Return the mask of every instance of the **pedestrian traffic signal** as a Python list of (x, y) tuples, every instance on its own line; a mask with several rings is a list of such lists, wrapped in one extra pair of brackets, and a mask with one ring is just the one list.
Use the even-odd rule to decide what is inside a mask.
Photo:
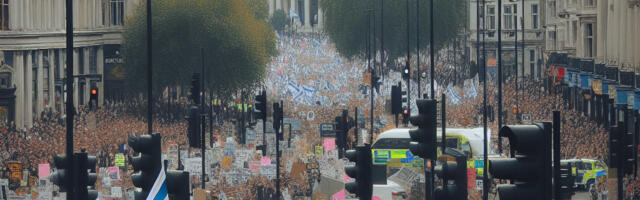
[(403, 78), (408, 79), (410, 78), (409, 60), (410, 59), (406, 58), (406, 64), (403, 70)]
[(162, 148), (161, 147), (161, 136), (158, 132), (151, 135), (145, 135), (138, 137), (130, 137), (128, 141), (129, 146), (132, 148), (137, 155), (130, 160), (135, 173), (130, 176), (135, 187), (141, 188), (141, 191), (136, 191), (134, 194), (134, 199), (138, 200), (147, 198), (162, 168), (161, 157)]
[(176, 170), (167, 170), (166, 173), (167, 192), (168, 192), (169, 199), (190, 199), (189, 176), (189, 172), (187, 172)]
[(398, 114), (400, 114), (402, 109), (402, 100), (401, 89), (399, 85), (395, 85), (397, 86), (392, 86), (391, 91), (391, 100), (392, 104), (391, 113), (395, 115)]
[(532, 125), (516, 125), (504, 126), (499, 132), (499, 137), (507, 137), (509, 140), (511, 154), (513, 158), (493, 159), (489, 160), (488, 164), (489, 172), (494, 178), (501, 179), (511, 179), (513, 184), (501, 185), (498, 186), (498, 194), (501, 200), (507, 200), (515, 199), (522, 200), (542, 200), (551, 199), (551, 191), (552, 187), (551, 174), (551, 123), (545, 122)]
[(89, 199), (94, 200), (98, 198), (98, 193), (95, 189), (95, 185), (97, 178), (96, 173), (96, 168), (97, 160), (95, 156), (89, 156), (84, 150), (78, 153), (74, 153), (76, 165), (79, 169), (78, 173), (76, 177), (77, 178), (76, 183), (78, 188), (76, 191), (79, 199)]
[(62, 154), (53, 156), (54, 164), (56, 171), (49, 176), (50, 181), (54, 184), (58, 186), (61, 192), (72, 191), (74, 189), (68, 187), (72, 186), (71, 182), (72, 172), (70, 168), (73, 164), (68, 164), (73, 161)]
[(201, 123), (200, 110), (198, 106), (190, 106), (189, 111), (188, 115), (184, 118), (187, 120), (188, 124), (188, 138), (189, 146), (193, 148), (200, 148), (201, 146)]
[(349, 150), (345, 153), (350, 162), (354, 162), (356, 166), (350, 167), (346, 167), (345, 170), (346, 174), (350, 177), (356, 179), (354, 182), (349, 182), (345, 184), (345, 189), (349, 192), (354, 194), (362, 200), (370, 200), (372, 197), (373, 186), (372, 179), (372, 160), (371, 149), (369, 144), (364, 144), (364, 146), (359, 146), (354, 150)]
[(254, 111), (256, 115), (256, 118), (261, 119), (264, 121), (266, 121), (267, 115), (267, 104), (266, 91), (262, 91), (260, 94), (255, 96), (255, 102)]
[(200, 74), (198, 73), (194, 73), (192, 77), (191, 84), (191, 86), (189, 94), (191, 100), (196, 104), (200, 104), (200, 89), (201, 91), (200, 84)]
[(429, 159), (436, 160), (436, 128), (437, 124), (436, 119), (436, 115), (437, 109), (435, 100), (427, 100), (423, 99), (421, 100), (417, 100), (416, 103), (418, 110), (419, 114), (409, 118), (412, 125), (419, 127), (411, 130), (409, 132), (411, 140), (409, 147), (413, 155), (416, 155), (424, 159)]
[[(637, 146), (633, 145), (635, 140), (633, 126), (626, 126), (625, 130), (620, 134), (622, 134), (622, 138), (621, 142), (624, 144), (621, 147), (621, 151), (622, 161), (621, 165), (623, 169), (624, 174), (634, 174), (636, 158), (634, 152), (637, 151)], [(629, 118), (629, 115), (625, 116)]]
[[(451, 148), (446, 148), (445, 153), (447, 155), (453, 156), (456, 161), (454, 162), (445, 162), (435, 167), (435, 173), (441, 177), (443, 181), (443, 187), (438, 187), (435, 191), (436, 199), (464, 200), (468, 199), (467, 190), (467, 168), (466, 157), (464, 153), (459, 150)], [(452, 184), (447, 180), (453, 180)]]

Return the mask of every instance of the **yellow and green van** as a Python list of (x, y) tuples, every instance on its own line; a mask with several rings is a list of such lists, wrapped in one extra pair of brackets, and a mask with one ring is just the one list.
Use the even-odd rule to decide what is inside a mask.
[(594, 184), (598, 177), (607, 175), (608, 169), (607, 165), (603, 161), (594, 159), (568, 159), (564, 160), (561, 160), (561, 163), (567, 163), (571, 165), (572, 176), (573, 175), (576, 177), (574, 186), (577, 188), (589, 189), (592, 184)]

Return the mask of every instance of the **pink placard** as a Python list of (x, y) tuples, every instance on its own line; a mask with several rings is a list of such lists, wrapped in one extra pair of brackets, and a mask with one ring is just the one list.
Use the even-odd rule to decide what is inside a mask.
[(351, 179), (345, 172), (344, 177), (344, 181), (346, 182), (351, 181)]
[(346, 197), (345, 191), (343, 188), (342, 190), (333, 195), (332, 194), (332, 199), (334, 200), (345, 199)]
[(49, 176), (50, 174), (50, 165), (48, 164), (39, 164), (38, 167), (38, 174), (41, 179)]
[(262, 165), (269, 165), (271, 164), (271, 160), (270, 157), (264, 156), (266, 157), (262, 157), (261, 162)]
[(259, 161), (250, 161), (249, 164), (249, 169), (252, 171), (259, 171), (261, 167), (261, 162)]
[(325, 151), (328, 151), (335, 150), (335, 138), (324, 138), (323, 146), (324, 146)]
[(119, 167), (110, 167), (107, 169), (108, 175), (112, 180), (120, 180)]

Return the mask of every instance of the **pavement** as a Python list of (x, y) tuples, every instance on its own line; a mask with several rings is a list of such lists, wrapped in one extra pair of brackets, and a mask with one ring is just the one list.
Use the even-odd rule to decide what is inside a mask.
[(580, 191), (576, 192), (572, 198), (572, 200), (590, 200), (591, 198), (590, 193), (586, 191)]

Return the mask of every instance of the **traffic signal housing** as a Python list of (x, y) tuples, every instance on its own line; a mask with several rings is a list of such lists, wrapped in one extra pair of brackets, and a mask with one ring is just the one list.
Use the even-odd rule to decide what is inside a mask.
[[(437, 199), (464, 200), (468, 199), (467, 190), (467, 168), (466, 157), (464, 153), (459, 150), (451, 148), (446, 148), (445, 153), (447, 155), (453, 156), (455, 158), (455, 162), (445, 162), (440, 165), (435, 166), (435, 173), (441, 177), (443, 181), (443, 187), (439, 187), (435, 190), (436, 198)], [(451, 185), (448, 180), (454, 180)]]
[(407, 91), (401, 91), (402, 97), (402, 108), (403, 124), (407, 125), (406, 124), (408, 123), (410, 116), (410, 111), (409, 106), (408, 95)]
[(571, 199), (571, 197), (575, 194), (574, 187), (575, 179), (576, 177), (572, 174), (571, 165), (570, 163), (561, 163), (560, 168), (560, 190), (558, 191), (560, 199)]
[(189, 95), (191, 100), (196, 104), (200, 104), (200, 89), (201, 91), (200, 84), (200, 74), (198, 73), (194, 73), (192, 77), (191, 84), (190, 93)]
[(90, 92), (90, 96), (89, 101), (91, 109), (96, 109), (98, 105), (98, 88), (96, 86), (92, 86)]
[(395, 115), (398, 114), (402, 113), (402, 100), (401, 89), (399, 85), (394, 85), (396, 86), (392, 86), (391, 91), (391, 100), (392, 104), (391, 113)]
[(72, 188), (67, 188), (73, 186), (67, 181), (71, 181), (72, 172), (70, 168), (68, 167), (73, 166), (69, 164), (73, 160), (69, 158), (62, 154), (60, 155), (54, 155), (53, 157), (54, 161), (54, 165), (57, 170), (49, 176), (50, 181), (54, 184), (58, 186), (60, 188), (60, 192), (66, 192), (70, 190), (72, 190)]
[(190, 194), (189, 173), (187, 172), (176, 170), (167, 170), (166, 173), (167, 192), (168, 192), (169, 199), (190, 199)]
[(543, 123), (536, 123), (533, 125), (512, 125), (502, 127), (499, 133), (499, 137), (507, 137), (509, 141), (512, 158), (494, 159), (489, 160), (488, 164), (489, 172), (494, 178), (501, 179), (511, 179), (513, 184), (498, 185), (498, 194), (502, 200), (509, 200), (513, 199), (524, 200), (542, 200), (551, 199), (551, 191), (552, 187), (551, 176), (551, 123), (545, 122)]
[(345, 154), (349, 161), (355, 163), (355, 166), (345, 168), (346, 175), (357, 180), (350, 182), (345, 184), (345, 189), (349, 192), (355, 194), (362, 200), (370, 200), (372, 197), (373, 188), (372, 175), (372, 160), (371, 149), (369, 144), (365, 144), (364, 146), (359, 146), (354, 149), (356, 150), (347, 150)]
[(201, 146), (201, 123), (200, 110), (198, 106), (190, 106), (189, 111), (188, 115), (184, 118), (187, 120), (188, 124), (188, 138), (189, 146), (193, 148), (200, 148)]
[(621, 127), (616, 125), (617, 126), (611, 126), (609, 132), (609, 168), (619, 168), (619, 161), (621, 156), (620, 152), (621, 146), (620, 136), (621, 130), (620, 132)]
[(413, 155), (416, 155), (424, 159), (430, 159), (435, 160), (437, 155), (436, 152), (436, 133), (437, 127), (436, 121), (436, 117), (437, 109), (435, 100), (428, 100), (422, 99), (415, 102), (417, 106), (419, 114), (414, 116), (410, 116), (410, 121), (412, 125), (417, 126), (417, 128), (409, 131), (410, 136), (411, 140), (409, 147)]
[(158, 176), (162, 169), (161, 156), (162, 149), (161, 148), (161, 137), (159, 133), (155, 133), (151, 135), (143, 135), (139, 137), (130, 137), (128, 141), (129, 146), (139, 155), (132, 158), (131, 161), (135, 173), (130, 176), (135, 187), (141, 188), (141, 191), (135, 191), (134, 196), (135, 200), (146, 199)]
[(94, 200), (98, 198), (98, 193), (95, 189), (95, 184), (97, 180), (96, 169), (97, 160), (95, 156), (90, 156), (83, 150), (84, 152), (74, 153), (76, 165), (79, 169), (78, 173), (76, 177), (77, 178), (76, 183), (78, 188), (76, 191), (80, 199), (89, 199)]
[(267, 104), (266, 91), (262, 91), (260, 94), (255, 96), (255, 100), (254, 113), (256, 114), (256, 118), (261, 119), (264, 121), (266, 121), (267, 115)]

